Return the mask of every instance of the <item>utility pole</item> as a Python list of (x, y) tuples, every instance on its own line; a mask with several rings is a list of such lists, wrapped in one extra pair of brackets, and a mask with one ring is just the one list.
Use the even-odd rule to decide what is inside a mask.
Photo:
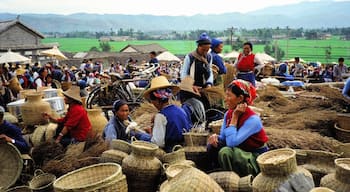
[(287, 28), (287, 43), (286, 54), (286, 58), (289, 59), (288, 51), (289, 47), (289, 28), (287, 25), (286, 30)]
[(227, 29), (230, 33), (230, 42), (231, 48), (233, 51), (233, 39), (234, 29), (235, 28), (231, 27)]
[(276, 39), (274, 44), (275, 50), (275, 54), (274, 52), (275, 56), (275, 59), (278, 60), (278, 56), (277, 58), (278, 54), (277, 48), (278, 46), (277, 45), (277, 41)]

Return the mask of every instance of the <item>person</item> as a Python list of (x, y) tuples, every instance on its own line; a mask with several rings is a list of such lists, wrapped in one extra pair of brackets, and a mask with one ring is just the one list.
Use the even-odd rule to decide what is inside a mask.
[(248, 42), (247, 42), (243, 44), (243, 53), (240, 53), (234, 64), (234, 65), (238, 71), (237, 72), (237, 77), (238, 79), (242, 79), (250, 82), (254, 87), (255, 85), (255, 76), (254, 72), (256, 68), (256, 70), (261, 70), (264, 66), (264, 64), (252, 53), (253, 49), (253, 47), (252, 43)]
[(260, 117), (254, 113), (252, 109), (247, 105), (251, 105), (256, 96), (255, 86), (246, 81), (238, 79), (231, 82), (226, 91), (225, 101), (228, 109), (224, 116), (224, 120), (221, 128), (220, 135), (214, 134), (209, 137), (208, 142), (208, 153), (210, 158), (211, 156), (213, 163), (213, 167), (217, 167), (219, 165), (223, 170), (236, 172), (241, 177), (251, 174), (256, 176), (259, 172), (259, 168), (256, 159), (260, 154), (266, 152), (268, 149), (266, 143), (268, 139), (265, 133)]
[(112, 109), (114, 116), (110, 119), (108, 123), (105, 127), (102, 135), (105, 140), (109, 141), (113, 139), (118, 139), (126, 141), (128, 140), (128, 137), (126, 133), (126, 130), (128, 122), (132, 120), (129, 116), (129, 108), (126, 101), (122, 100), (117, 100), (113, 103), (113, 107)]
[(194, 82), (192, 78), (188, 76), (183, 79), (179, 85), (180, 89), (179, 95), (181, 104), (182, 104), (182, 108), (190, 119), (193, 125), (200, 125), (206, 121), (206, 117), (204, 105), (203, 104), (199, 99), (201, 96), (199, 92), (195, 92), (192, 87)]
[(55, 141), (56, 143), (60, 143), (64, 146), (67, 146), (72, 143), (78, 142), (82, 142), (86, 140), (89, 132), (91, 131), (91, 124), (89, 119), (87, 113), (82, 104), (82, 100), (80, 94), (80, 88), (77, 86), (73, 86), (63, 93), (65, 102), (69, 107), (66, 116), (62, 118), (56, 119), (47, 113), (43, 113), (43, 117), (49, 120), (54, 123), (58, 123), (59, 125), (56, 132)]
[(343, 75), (346, 73), (348, 73), (347, 67), (344, 64), (344, 58), (339, 58), (338, 61), (338, 65), (335, 65), (333, 69), (333, 73), (334, 81), (341, 82), (343, 81)]
[(221, 39), (213, 38), (211, 42), (211, 52), (213, 59), (213, 65), (215, 65), (218, 69), (217, 74), (218, 72), (218, 75), (216, 79), (214, 80), (214, 84), (216, 85), (221, 83), (222, 81), (221, 75), (224, 74), (226, 74), (226, 68), (221, 57), (217, 54), (220, 54), (223, 50), (223, 42)]
[(14, 125), (4, 120), (5, 109), (1, 106), (0, 107), (0, 141), (5, 141), (9, 143), (11, 143), (23, 154), (24, 154), (28, 153), (30, 148), (29, 146), (22, 136), (21, 129)]
[(47, 85), (46, 77), (48, 74), (48, 72), (46, 68), (45, 67), (41, 67), (43, 68), (40, 68), (38, 72), (39, 76), (35, 78), (37, 79), (34, 80), (34, 87), (37, 88), (46, 87)]
[(295, 57), (294, 59), (295, 63), (294, 62), (295, 70), (293, 75), (296, 77), (303, 77), (304, 73), (303, 75), (303, 70), (305, 69), (303, 65), (303, 64), (300, 63), (300, 59), (299, 57)]
[(152, 64), (156, 64), (159, 63), (158, 59), (156, 57), (156, 52), (155, 51), (151, 51), (149, 54), (150, 59), (149, 64), (154, 63)]
[(324, 82), (333, 82), (333, 67), (331, 66), (326, 66), (326, 68), (324, 72), (323, 77)]
[(200, 87), (204, 88), (207, 87), (211, 87), (213, 84), (213, 72), (211, 67), (213, 59), (211, 54), (208, 53), (210, 49), (211, 44), (211, 40), (209, 36), (205, 33), (203, 33), (198, 37), (200, 38), (196, 41), (197, 45), (197, 46), (196, 50), (186, 55), (184, 61), (181, 71), (180, 79), (187, 77), (185, 76), (189, 76), (194, 79), (194, 88), (197, 89)]
[(350, 76), (346, 81), (344, 88), (342, 90), (342, 95), (346, 98), (350, 100)]
[(152, 79), (150, 88), (145, 91), (144, 96), (149, 101), (157, 108), (159, 112), (155, 115), (154, 120), (154, 124), (152, 130), (152, 134), (150, 134), (139, 132), (133, 133), (133, 131), (130, 131), (131, 135), (135, 135), (136, 138), (154, 143), (167, 152), (171, 152), (172, 148), (176, 145), (180, 145), (183, 143), (184, 139), (182, 134), (184, 129), (188, 132), (192, 126), (192, 125), (182, 108), (170, 103), (169, 99), (179, 91), (179, 87), (175, 85), (171, 85), (168, 81), (165, 76), (159, 76)]

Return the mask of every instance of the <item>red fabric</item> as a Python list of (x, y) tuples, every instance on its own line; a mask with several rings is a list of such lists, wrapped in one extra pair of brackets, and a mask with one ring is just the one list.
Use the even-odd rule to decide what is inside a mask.
[(257, 96), (256, 92), (256, 88), (249, 82), (244, 80), (238, 79), (236, 80), (234, 80), (229, 84), (234, 85), (241, 89), (246, 95), (244, 96), (244, 100), (248, 105), (252, 105), (254, 100), (255, 100)]
[(82, 105), (76, 104), (71, 104), (68, 109), (68, 111), (65, 117), (60, 119), (58, 119), (58, 122), (62, 123), (69, 128), (69, 134), (70, 134), (72, 138), (76, 139), (78, 141), (85, 141), (88, 133), (91, 129), (91, 124), (86, 111), (83, 107)]
[(238, 58), (237, 69), (240, 71), (246, 72), (250, 71), (254, 71), (255, 63), (254, 65), (254, 61), (255, 55), (254, 54), (250, 54), (246, 56), (245, 56), (241, 53), (240, 53)]
[[(262, 128), (259, 132), (252, 135), (246, 140), (241, 144), (238, 147), (245, 151), (253, 151), (263, 146), (268, 140), (268, 138), (264, 130), (264, 128)], [(239, 117), (238, 121), (237, 130), (242, 126), (247, 119), (253, 115), (255, 115), (255, 112), (248, 107), (247, 107), (246, 111)], [(233, 113), (233, 109), (229, 109), (226, 118), (227, 119), (226, 126), (229, 126)]]

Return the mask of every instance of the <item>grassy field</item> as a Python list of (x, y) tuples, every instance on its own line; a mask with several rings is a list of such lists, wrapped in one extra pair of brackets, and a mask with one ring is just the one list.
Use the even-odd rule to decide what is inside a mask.
[[(319, 61), (325, 63), (336, 62), (339, 57), (344, 57), (347, 61), (344, 63), (349, 63), (350, 57), (350, 41), (346, 41), (340, 40), (336, 37), (329, 40), (311, 40), (299, 39), (287, 40), (278, 40), (277, 45), (281, 47), (285, 52), (285, 57), (282, 59), (289, 59), (298, 56), (307, 61)], [(118, 51), (125, 47), (126, 45), (131, 44), (144, 44), (157, 43), (166, 48), (171, 52), (175, 54), (186, 54), (195, 49), (196, 45), (194, 41), (168, 40), (164, 40), (154, 41), (148, 40), (150, 41), (136, 41), (114, 42), (109, 42), (112, 47), (112, 51)], [(94, 46), (99, 47), (99, 43), (97, 39), (71, 38), (48, 38), (43, 40), (43, 43), (59, 42), (61, 51), (76, 52), (87, 51)], [(264, 45), (254, 45), (254, 52), (263, 52)], [(325, 54), (327, 48), (330, 47), (331, 57), (327, 61)], [(230, 45), (225, 45), (223, 53), (227, 53), (231, 51)]]

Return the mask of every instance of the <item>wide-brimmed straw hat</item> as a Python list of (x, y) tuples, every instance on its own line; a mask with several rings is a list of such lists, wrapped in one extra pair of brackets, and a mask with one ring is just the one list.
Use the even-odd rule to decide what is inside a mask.
[(193, 94), (197, 96), (201, 96), (199, 92), (195, 92), (193, 89), (194, 80), (190, 76), (186, 76), (186, 77), (182, 79), (180, 84), (179, 87), (181, 91), (185, 91)]
[(80, 95), (80, 87), (73, 85), (75, 86), (71, 86), (71, 88), (64, 92), (63, 91), (63, 95), (72, 99), (81, 103), (82, 101), (82, 99)]
[(26, 71), (26, 70), (22, 68), (19, 68), (15, 70), (16, 75), (24, 75)]
[(149, 99), (150, 93), (158, 89), (167, 88), (171, 88), (172, 90), (173, 95), (175, 95), (180, 89), (179, 87), (175, 85), (171, 85), (167, 79), (163, 76), (159, 76), (154, 78), (151, 80), (151, 87), (144, 92), (144, 97), (147, 99)]

